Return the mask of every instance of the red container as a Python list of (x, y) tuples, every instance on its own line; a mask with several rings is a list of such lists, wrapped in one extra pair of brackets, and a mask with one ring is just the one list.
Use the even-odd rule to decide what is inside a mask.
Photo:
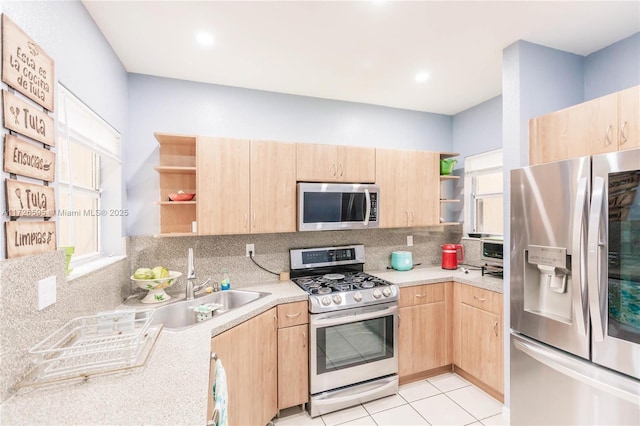
[(464, 262), (464, 247), (460, 244), (443, 244), (442, 247), (442, 269), (449, 269), (454, 270), (458, 268), (458, 262)]

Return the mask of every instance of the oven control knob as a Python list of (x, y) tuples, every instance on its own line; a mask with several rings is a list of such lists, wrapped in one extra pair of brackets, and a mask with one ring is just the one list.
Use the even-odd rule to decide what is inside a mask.
[(388, 287), (384, 287), (386, 288), (383, 288), (382, 292), (385, 297), (389, 297), (392, 293), (391, 291)]
[(383, 295), (382, 294), (379, 289), (375, 289), (373, 292), (373, 294), (374, 298), (378, 299), (379, 298)]
[(357, 302), (360, 302), (363, 298), (362, 293), (358, 292), (357, 292), (353, 295), (353, 299)]
[(342, 301), (342, 297), (339, 295), (335, 295), (333, 298), (333, 302), (336, 304), (340, 304)]
[(331, 298), (327, 296), (324, 296), (321, 301), (322, 305), (327, 306), (329, 306), (331, 303)]

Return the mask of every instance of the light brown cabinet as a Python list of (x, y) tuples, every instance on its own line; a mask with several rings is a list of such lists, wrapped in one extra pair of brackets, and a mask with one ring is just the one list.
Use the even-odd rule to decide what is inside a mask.
[(198, 184), (197, 226), (199, 235), (245, 234), (254, 233), (294, 232), (296, 228), (296, 217), (295, 144), (287, 143), (211, 137), (199, 137), (197, 146)]
[(399, 328), (398, 332), (399, 346), (399, 378), (401, 384), (434, 374), (435, 369), (443, 370), (449, 369), (452, 362), (451, 322), (452, 318), (452, 282), (401, 288), (399, 303)]
[[(216, 354), (222, 362), (226, 372), (228, 392), (228, 405), (227, 409), (229, 425), (265, 425), (277, 414), (277, 355), (277, 308), (273, 308), (211, 339), (211, 351)], [(213, 412), (213, 404), (212, 389), (216, 362), (212, 361), (210, 372), (210, 378), (207, 419), (211, 419)]]
[(334, 182), (357, 183), (375, 183), (375, 165), (376, 157), (374, 148), (348, 146), (315, 144), (297, 143), (297, 180), (304, 182)]
[(381, 187), (380, 208), (380, 227), (389, 228), (430, 226), (439, 224), (440, 199), (439, 156), (437, 152), (384, 149), (376, 149), (376, 183)]
[(592, 100), (530, 120), (529, 125), (530, 136), (529, 163), (532, 165), (589, 155), (593, 155), (640, 147), (640, 85), (628, 89)]
[(308, 308), (307, 301), (283, 304), (278, 306), (278, 394), (278, 410), (307, 403), (309, 394), (309, 367)]
[(455, 282), (453, 294), (453, 361), (457, 372), (495, 397), (502, 401), (504, 397), (503, 348), (503, 299), (502, 294), (479, 288)]
[(168, 195), (183, 191), (187, 193), (196, 193), (196, 137), (194, 136), (160, 133), (153, 133), (159, 145), (159, 165), (153, 168), (159, 173), (160, 192), (159, 199), (156, 203), (160, 206), (160, 235), (192, 235), (192, 222), (196, 220), (197, 195), (195, 200), (179, 202), (170, 201)]

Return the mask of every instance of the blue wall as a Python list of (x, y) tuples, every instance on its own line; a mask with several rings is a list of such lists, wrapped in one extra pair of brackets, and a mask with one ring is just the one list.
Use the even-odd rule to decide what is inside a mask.
[(453, 140), (452, 151), (460, 154), (459, 161), (455, 168), (462, 168), (464, 157), (502, 148), (502, 96), (498, 96), (493, 98), (457, 114), (453, 116)]
[(130, 142), (125, 148), (129, 216), (128, 221), (128, 235), (146, 235), (159, 232), (159, 211), (151, 207), (158, 198), (158, 176), (152, 167), (158, 164), (158, 146), (153, 136), (153, 132), (160, 132), (277, 140), (284, 141), (444, 151), (451, 151), (452, 120), (450, 116), (362, 104), (201, 83), (136, 74), (130, 74), (129, 79), (129, 104)]
[(640, 84), (640, 32), (633, 35), (589, 55), (585, 59), (584, 92), (584, 100), (589, 100), (631, 87)]

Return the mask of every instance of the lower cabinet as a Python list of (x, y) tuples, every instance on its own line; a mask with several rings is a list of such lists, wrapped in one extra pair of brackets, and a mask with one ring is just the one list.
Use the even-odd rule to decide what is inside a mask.
[(278, 410), (307, 403), (309, 394), (309, 360), (308, 307), (307, 301), (278, 305), (278, 319), (279, 323), (278, 336)]
[(454, 342), (454, 362), (456, 369), (460, 374), (498, 399), (503, 400), (504, 386), (503, 359), (504, 355), (503, 334), (503, 298), (502, 294), (458, 283), (454, 285), (454, 326), (453, 330)]
[[(277, 390), (278, 386), (277, 367), (277, 322), (277, 308), (273, 308), (211, 339), (211, 351), (215, 353), (222, 362), (227, 376), (228, 396), (228, 425), (265, 425), (277, 414)], [(211, 419), (213, 412), (212, 388), (215, 368), (215, 363), (212, 359), (210, 378), (207, 419)]]
[(402, 384), (422, 377), (426, 377), (433, 374), (431, 370), (445, 368), (452, 364), (451, 335), (451, 325), (452, 313), (451, 308), (452, 282), (401, 288), (399, 304), (399, 379)]

